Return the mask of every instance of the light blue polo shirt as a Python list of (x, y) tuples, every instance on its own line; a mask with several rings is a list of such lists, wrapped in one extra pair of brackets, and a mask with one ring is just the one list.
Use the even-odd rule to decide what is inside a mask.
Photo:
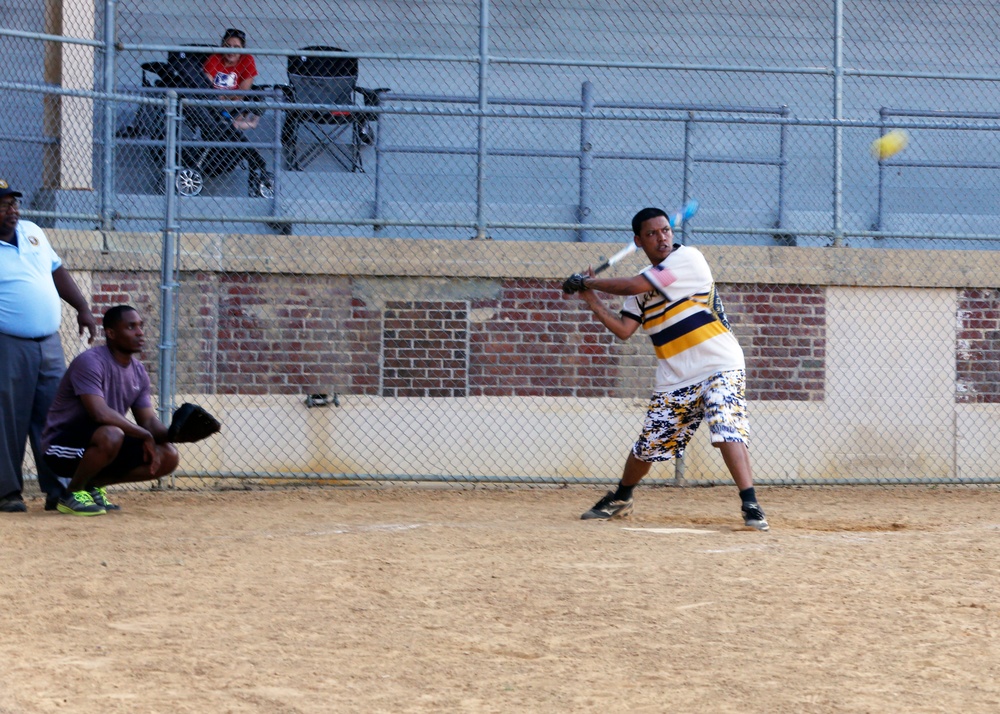
[(61, 303), (51, 273), (61, 266), (62, 262), (49, 243), (41, 228), (30, 221), (19, 220), (16, 226), (17, 246), (0, 240), (0, 333), (25, 338), (35, 338), (47, 336), (58, 332), (61, 320)]

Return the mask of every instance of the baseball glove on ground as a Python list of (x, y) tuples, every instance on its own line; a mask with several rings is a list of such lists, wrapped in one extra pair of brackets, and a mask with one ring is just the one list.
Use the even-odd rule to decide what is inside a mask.
[(172, 443), (190, 443), (202, 440), (220, 431), (221, 425), (219, 421), (202, 407), (189, 403), (184, 403), (174, 412), (168, 431), (168, 441)]

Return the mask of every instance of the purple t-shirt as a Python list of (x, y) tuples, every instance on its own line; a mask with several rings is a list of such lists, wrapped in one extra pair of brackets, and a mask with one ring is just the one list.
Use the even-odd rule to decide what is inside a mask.
[(107, 346), (102, 345), (90, 349), (77, 356), (70, 364), (61, 380), (53, 403), (48, 413), (42, 436), (42, 447), (45, 452), (51, 444), (54, 436), (63, 432), (94, 428), (94, 423), (79, 397), (85, 394), (100, 396), (116, 412), (125, 416), (132, 408), (144, 408), (152, 406), (150, 391), (150, 379), (144, 366), (134, 357), (126, 367), (117, 363)]

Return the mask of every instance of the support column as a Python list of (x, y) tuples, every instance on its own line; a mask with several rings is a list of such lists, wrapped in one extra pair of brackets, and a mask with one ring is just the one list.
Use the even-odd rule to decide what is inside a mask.
[[(79, 190), (93, 190), (94, 174), (94, 101), (88, 98), (47, 95), (45, 99), (44, 131), (46, 136), (56, 138), (58, 143), (46, 146), (43, 163), (43, 187), (50, 189)], [(46, 82), (67, 89), (93, 90), (95, 73), (95, 47), (47, 41), (45, 52), (44, 78)], [(96, 25), (96, 3), (92, 0), (46, 0), (46, 30), (48, 34), (85, 39), (95, 39)]]

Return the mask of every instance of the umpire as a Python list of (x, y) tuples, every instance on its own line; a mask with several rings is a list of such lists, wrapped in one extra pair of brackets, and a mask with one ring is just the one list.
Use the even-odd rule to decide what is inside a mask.
[(61, 298), (76, 310), (80, 334), (89, 333), (89, 344), (94, 342), (97, 325), (88, 303), (39, 226), (19, 217), (21, 193), (10, 188), (6, 181), (0, 179), (0, 364), (4, 365), (0, 377), (0, 512), (24, 512), (22, 463), (25, 455), (26, 441), (30, 441), (38, 472), (39, 485), (46, 495), (46, 510), (55, 510), (64, 488), (42, 457), (40, 439), (46, 416), (65, 368), (62, 344), (58, 333), (61, 320)]

